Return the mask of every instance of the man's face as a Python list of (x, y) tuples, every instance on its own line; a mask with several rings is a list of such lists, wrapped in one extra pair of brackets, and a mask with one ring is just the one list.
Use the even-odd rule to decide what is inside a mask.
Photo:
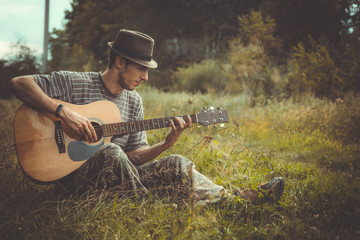
[(124, 89), (130, 90), (131, 91), (133, 90), (140, 85), (143, 81), (147, 81), (148, 79), (148, 67), (143, 66), (136, 63), (129, 63), (128, 65), (124, 65), (124, 70), (119, 72), (119, 78), (118, 82), (120, 86)]

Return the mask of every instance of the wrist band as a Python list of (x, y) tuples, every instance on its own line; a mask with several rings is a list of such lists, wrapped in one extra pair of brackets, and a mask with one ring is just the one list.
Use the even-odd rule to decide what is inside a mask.
[(63, 106), (61, 103), (57, 108), (54, 115), (56, 115), (54, 116), (58, 118), (61, 110), (62, 110)]

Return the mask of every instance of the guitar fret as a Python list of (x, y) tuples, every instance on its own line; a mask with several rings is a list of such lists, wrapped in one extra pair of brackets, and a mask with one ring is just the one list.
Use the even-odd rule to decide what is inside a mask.
[(129, 132), (130, 132), (134, 131), (132, 129), (132, 125), (130, 121), (128, 124)]
[(121, 125), (122, 124), (118, 123), (116, 125), (116, 131), (117, 135), (121, 134)]
[(102, 125), (101, 127), (103, 136), (107, 136), (106, 130), (105, 129), (105, 125)]
[(139, 122), (135, 122), (135, 127), (136, 131), (140, 131), (140, 123)]
[(142, 123), (142, 121), (137, 121), (138, 127), (138, 131), (142, 131), (143, 129), (141, 125)]
[(125, 125), (124, 126), (126, 130), (126, 133), (130, 132), (129, 123), (127, 122), (123, 124)]
[(131, 128), (132, 132), (135, 132), (136, 130), (136, 126), (135, 122), (131, 122)]
[(123, 123), (120, 123), (120, 127), (121, 131), (120, 134), (124, 134), (126, 131)]
[(144, 119), (142, 122), (141, 120), (142, 126), (142, 130), (146, 130), (145, 129), (144, 121), (145, 123)]
[(160, 121), (160, 128), (162, 128), (166, 125), (165, 124), (164, 118), (161, 118)]
[(152, 123), (154, 123), (152, 119), (150, 120), (148, 120), (149, 128), (150, 129), (154, 129), (154, 124)]
[(197, 115), (193, 114), (194, 115), (190, 115), (192, 120), (192, 123), (198, 123)]
[(124, 124), (124, 128), (126, 133), (129, 132), (128, 126), (127, 125), (129, 124), (125, 123)]
[(116, 136), (117, 132), (117, 128), (116, 124), (112, 124), (111, 123), (112, 131)]
[(137, 123), (136, 122), (132, 122), (132, 128), (134, 132), (139, 130), (137, 128)]
[(124, 134), (125, 133), (124, 124), (123, 123), (119, 123), (119, 134)]
[(109, 125), (106, 125), (105, 127), (107, 134), (110, 134), (109, 127)]
[(170, 125), (170, 118), (166, 118), (165, 123), (165, 127), (169, 127)]

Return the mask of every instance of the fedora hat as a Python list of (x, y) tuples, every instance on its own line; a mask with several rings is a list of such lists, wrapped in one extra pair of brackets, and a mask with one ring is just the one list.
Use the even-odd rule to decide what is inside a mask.
[(157, 62), (152, 59), (154, 44), (154, 40), (149, 36), (145, 34), (140, 32), (123, 29), (121, 29), (115, 38), (114, 42), (108, 42), (109, 47), (118, 54), (134, 62), (147, 67), (152, 68), (157, 68)]

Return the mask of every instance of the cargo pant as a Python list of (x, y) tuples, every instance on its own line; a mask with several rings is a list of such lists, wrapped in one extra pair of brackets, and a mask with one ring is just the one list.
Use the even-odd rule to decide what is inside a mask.
[(130, 195), (141, 196), (150, 193), (163, 193), (173, 198), (193, 198), (198, 201), (210, 198), (214, 199), (223, 197), (227, 192), (223, 187), (215, 184), (206, 177), (197, 171), (193, 163), (185, 157), (178, 155), (171, 155), (164, 158), (140, 165), (135, 165), (130, 162), (127, 156), (118, 145), (111, 143), (103, 146), (75, 172), (58, 181), (58, 185), (69, 194), (82, 194), (89, 191), (99, 191), (106, 190), (115, 191), (121, 195)]

